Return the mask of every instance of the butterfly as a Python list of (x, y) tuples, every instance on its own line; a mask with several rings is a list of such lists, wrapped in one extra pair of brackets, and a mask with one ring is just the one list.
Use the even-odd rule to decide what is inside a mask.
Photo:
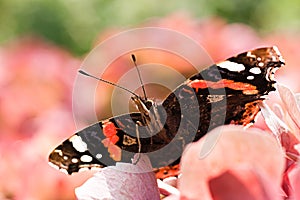
[(275, 83), (274, 74), (276, 70), (286, 64), (276, 46), (255, 49), (237, 55), (215, 64), (192, 76), (180, 85), (159, 104), (155, 102), (137, 95), (132, 95), (132, 100), (139, 111), (110, 118), (91, 125), (77, 132), (53, 150), (49, 156), (49, 162), (59, 169), (71, 174), (85, 168), (102, 167), (114, 165), (118, 162), (132, 163), (132, 159), (136, 153), (146, 154), (150, 159), (153, 166), (156, 170), (157, 178), (163, 178), (178, 171), (181, 154), (187, 144), (198, 140), (212, 129), (225, 124), (234, 124), (246, 126), (254, 122), (256, 116), (260, 110), (260, 105), (268, 93), (275, 90)]

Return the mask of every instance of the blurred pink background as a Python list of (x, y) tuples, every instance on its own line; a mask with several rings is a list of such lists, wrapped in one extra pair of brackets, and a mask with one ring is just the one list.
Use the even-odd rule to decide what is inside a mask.
[[(91, 176), (91, 172), (77, 174), (72, 176), (68, 176), (48, 166), (48, 155), (52, 149), (76, 131), (72, 114), (72, 87), (83, 57), (76, 57), (59, 47), (45, 40), (34, 37), (26, 37), (8, 43), (0, 47), (0, 164), (0, 199), (74, 199), (74, 188), (80, 185)], [(299, 67), (300, 59), (299, 55), (300, 41), (300, 35), (286, 32), (276, 32), (263, 36), (259, 35), (253, 28), (244, 24), (236, 23), (227, 23), (221, 18), (208, 18), (198, 19), (182, 14), (175, 14), (151, 20), (139, 25), (139, 27), (149, 26), (169, 28), (187, 35), (195, 40), (205, 48), (214, 61), (219, 61), (240, 52), (262, 46), (277, 46), (286, 61), (286, 66), (276, 72), (277, 81), (286, 85), (295, 92), (300, 92)], [(188, 76), (193, 74), (185, 70), (185, 62), (169, 54), (158, 55), (156, 51), (142, 50), (137, 53), (141, 62), (148, 62), (161, 63), (173, 67)], [(117, 81), (119, 75), (129, 69), (121, 66), (128, 66), (130, 58), (121, 58), (113, 64), (121, 71), (109, 71), (105, 74), (104, 78), (113, 82)], [(109, 106), (110, 98), (98, 104), (96, 109), (100, 119), (111, 116)], [(122, 31), (112, 27), (101, 33), (95, 40), (95, 45), (113, 34)], [(104, 85), (98, 88), (97, 94), (102, 95), (111, 92)], [(276, 101), (277, 97), (273, 94), (270, 102)], [(86, 120), (84, 124), (93, 123)], [(170, 43), (171, 46), (177, 43)], [(111, 48), (119, 48), (115, 46)]]

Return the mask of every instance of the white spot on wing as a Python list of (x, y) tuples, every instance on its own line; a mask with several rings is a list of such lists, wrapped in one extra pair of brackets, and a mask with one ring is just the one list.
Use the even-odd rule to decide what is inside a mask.
[(98, 159), (102, 158), (102, 154), (98, 154), (100, 153), (96, 154), (96, 158)]
[(263, 62), (259, 62), (258, 65), (258, 66), (263, 67), (264, 65), (264, 63)]
[(54, 150), (54, 152), (59, 154), (59, 156), (63, 156), (63, 154), (61, 150), (56, 150), (58, 149)]
[(249, 72), (255, 74), (260, 74), (261, 73), (261, 69), (258, 67), (254, 67), (250, 69)]
[(238, 72), (245, 70), (245, 66), (242, 64), (237, 63), (229, 61), (224, 61), (217, 64), (217, 65), (222, 68), (228, 69), (229, 71)]
[(83, 152), (87, 151), (87, 145), (86, 143), (82, 141), (81, 137), (77, 135), (72, 136), (69, 140), (71, 142), (72, 142), (73, 147), (79, 152)]
[(76, 158), (72, 158), (71, 162), (72, 160), (72, 163), (78, 163), (78, 159)]
[(274, 75), (276, 71), (278, 68), (269, 68), (267, 71), (266, 76), (266, 80), (269, 81), (274, 81), (275, 76)]
[(82, 162), (91, 162), (93, 158), (91, 156), (87, 155), (82, 155), (80, 159)]
[(247, 76), (248, 81), (249, 80), (253, 80), (254, 78), (254, 76)]

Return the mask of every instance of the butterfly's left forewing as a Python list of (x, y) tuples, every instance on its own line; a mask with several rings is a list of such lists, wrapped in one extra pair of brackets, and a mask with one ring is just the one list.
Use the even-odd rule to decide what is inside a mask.
[(85, 168), (100, 167), (115, 165), (116, 162), (130, 162), (134, 154), (138, 152), (139, 146), (138, 140), (136, 134), (137, 127), (141, 126), (143, 120), (140, 113), (132, 113), (130, 114), (123, 115), (96, 123), (87, 127), (73, 135), (52, 151), (49, 157), (49, 161), (63, 170), (66, 170), (68, 174), (72, 174), (73, 172), (77, 172), (81, 169)]
[[(49, 157), (49, 162), (53, 164), (62, 170), (66, 170), (68, 174), (72, 174), (73, 172), (77, 172), (81, 169), (86, 168), (111, 166), (119, 162), (131, 163), (135, 153), (151, 153), (162, 148), (172, 140), (172, 136), (167, 137), (166, 134), (167, 131), (164, 127), (153, 134), (150, 133), (154, 131), (149, 130), (150, 125), (145, 123), (145, 117), (140, 113), (131, 113), (104, 120), (89, 126), (81, 130), (66, 140), (60, 145), (52, 151)], [(158, 157), (161, 155), (153, 153), (152, 158)], [(160, 120), (166, 115), (160, 114)], [(154, 124), (158, 121), (153, 120)], [(159, 163), (160, 166), (165, 165)], [(156, 127), (156, 124), (151, 127)]]
[(65, 173), (70, 174), (77, 172), (81, 169), (85, 169), (86, 168), (90, 169), (94, 167), (103, 167), (103, 164), (96, 159), (87, 149), (85, 146), (84, 142), (81, 140), (81, 136), (77, 133), (72, 136), (66, 140), (52, 151), (49, 156), (49, 163), (54, 167)]

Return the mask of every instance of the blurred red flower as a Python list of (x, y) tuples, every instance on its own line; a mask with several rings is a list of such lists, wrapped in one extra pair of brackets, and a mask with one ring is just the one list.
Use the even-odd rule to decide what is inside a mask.
[(0, 186), (0, 199), (70, 199), (75, 198), (73, 188), (84, 180), (82, 178), (68, 178), (63, 174), (57, 172), (47, 164), (48, 154), (53, 147), (62, 139), (69, 136), (75, 129), (72, 116), (72, 87), (76, 71), (80, 64), (79, 60), (74, 58), (69, 54), (63, 50), (50, 44), (37, 39), (24, 39), (3, 47), (0, 52), (0, 59), (1, 63), (0, 68), (0, 89), (1, 93), (0, 100), (0, 155), (1, 159), (0, 172), (1, 181)]

